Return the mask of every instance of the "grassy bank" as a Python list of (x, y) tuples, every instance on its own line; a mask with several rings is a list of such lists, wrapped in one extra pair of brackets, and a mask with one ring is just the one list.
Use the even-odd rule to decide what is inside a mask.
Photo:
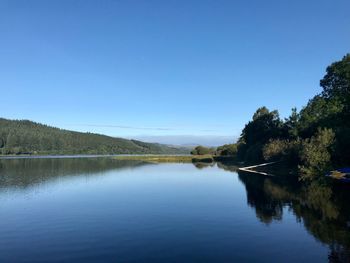
[(214, 161), (213, 157), (210, 155), (132, 155), (128, 156), (118, 156), (114, 157), (115, 159), (122, 160), (133, 160), (149, 162), (158, 163), (184, 163), (203, 162), (210, 163)]

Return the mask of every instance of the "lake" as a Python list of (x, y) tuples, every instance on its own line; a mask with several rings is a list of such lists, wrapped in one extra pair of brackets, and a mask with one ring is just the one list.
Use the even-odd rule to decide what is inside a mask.
[(212, 165), (200, 164), (153, 164), (135, 161), (122, 161), (107, 158), (76, 158), (16, 159), (0, 160), (0, 262), (348, 262), (350, 257), (350, 199), (348, 186), (334, 183), (301, 184), (289, 176), (264, 177), (260, 175), (237, 172), (234, 166), (220, 163)]

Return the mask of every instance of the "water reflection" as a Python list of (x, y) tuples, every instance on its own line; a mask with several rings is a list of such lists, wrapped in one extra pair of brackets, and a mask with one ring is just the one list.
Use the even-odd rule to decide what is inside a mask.
[(86, 176), (100, 174), (111, 170), (118, 169), (118, 170), (135, 168), (141, 166), (149, 164), (144, 162), (136, 161), (122, 161), (111, 158), (73, 158), (65, 159), (54, 158), (50, 159), (46, 158), (39, 159), (22, 158), (24, 159), (14, 159), (0, 160), (0, 189), (17, 188), (23, 188), (32, 187), (36, 185), (45, 183), (47, 181), (54, 180), (61, 177), (78, 176)]
[[(246, 191), (248, 205), (255, 209), (256, 217), (262, 222), (268, 225), (274, 221), (279, 221), (283, 219), (283, 212), (286, 208), (292, 211), (298, 221), (302, 223), (309, 233), (313, 235), (316, 239), (324, 244), (329, 246), (329, 262), (350, 262), (350, 214), (349, 205), (350, 195), (348, 186), (335, 184), (331, 182), (314, 182), (310, 184), (302, 184), (290, 176), (266, 177), (254, 174), (243, 172), (238, 172), (239, 179), (244, 184)], [(224, 164), (220, 166), (230, 170)]]
[(198, 162), (192, 164), (197, 168), (200, 169), (211, 167), (212, 167), (216, 164), (212, 163)]
[[(297, 221), (301, 223), (312, 236), (329, 248), (328, 257), (329, 262), (350, 262), (350, 186), (328, 182), (314, 182), (310, 184), (302, 184), (290, 176), (267, 177), (238, 171), (234, 165), (225, 163), (210, 164), (206, 163), (198, 163), (193, 165), (199, 169), (210, 169), (215, 166), (226, 171), (237, 173), (239, 180), (244, 186), (248, 206), (254, 209), (257, 220), (268, 227), (274, 222), (284, 220), (284, 214), (287, 210), (292, 213)], [(0, 191), (16, 188), (22, 189), (34, 187), (61, 178), (102, 175), (112, 170), (133, 169), (140, 166), (153, 165), (148, 163), (135, 161), (119, 161), (112, 158), (73, 159), (24, 159), (0, 160)], [(181, 185), (181, 189), (185, 189), (186, 184)]]

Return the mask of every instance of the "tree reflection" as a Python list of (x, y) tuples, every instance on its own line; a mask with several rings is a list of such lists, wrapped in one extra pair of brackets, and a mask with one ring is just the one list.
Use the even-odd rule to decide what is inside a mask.
[(71, 176), (85, 176), (94, 175), (116, 169), (120, 170), (123, 169), (129, 169), (131, 168), (149, 164), (141, 161), (130, 161), (122, 160), (122, 161), (111, 158), (56, 158), (45, 158), (41, 159), (37, 158), (35, 159), (16, 159), (0, 160), (0, 189), (9, 188), (25, 188), (44, 183), (50, 180), (55, 180), (59, 178)]
[(254, 208), (258, 219), (265, 224), (269, 224), (274, 221), (283, 219), (283, 209), (288, 208), (305, 227), (307, 231), (320, 241), (329, 246), (329, 262), (350, 262), (350, 217), (349, 204), (350, 196), (349, 192), (350, 188), (346, 186), (339, 185), (333, 182), (314, 182), (308, 185), (299, 183), (295, 179), (286, 177), (269, 177), (243, 172), (238, 172), (239, 179), (244, 185), (246, 189), (248, 205)]
[(216, 164), (212, 163), (198, 162), (194, 162), (193, 164), (196, 168), (201, 169), (211, 167), (212, 167)]

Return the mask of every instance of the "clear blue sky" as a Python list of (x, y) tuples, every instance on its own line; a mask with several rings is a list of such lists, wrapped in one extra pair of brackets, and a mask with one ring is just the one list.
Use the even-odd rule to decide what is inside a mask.
[(320, 91), (319, 81), (324, 74), (326, 66), (350, 52), (350, 1), (311, 0), (239, 1), (151, 1), (76, 1), (8, 1), (0, 0), (0, 116), (13, 119), (28, 119), (68, 129), (96, 132), (120, 137), (165, 136), (236, 136), (258, 107), (264, 105), (271, 109), (278, 109), (282, 117), (287, 116), (294, 105), (300, 109), (313, 96)]

